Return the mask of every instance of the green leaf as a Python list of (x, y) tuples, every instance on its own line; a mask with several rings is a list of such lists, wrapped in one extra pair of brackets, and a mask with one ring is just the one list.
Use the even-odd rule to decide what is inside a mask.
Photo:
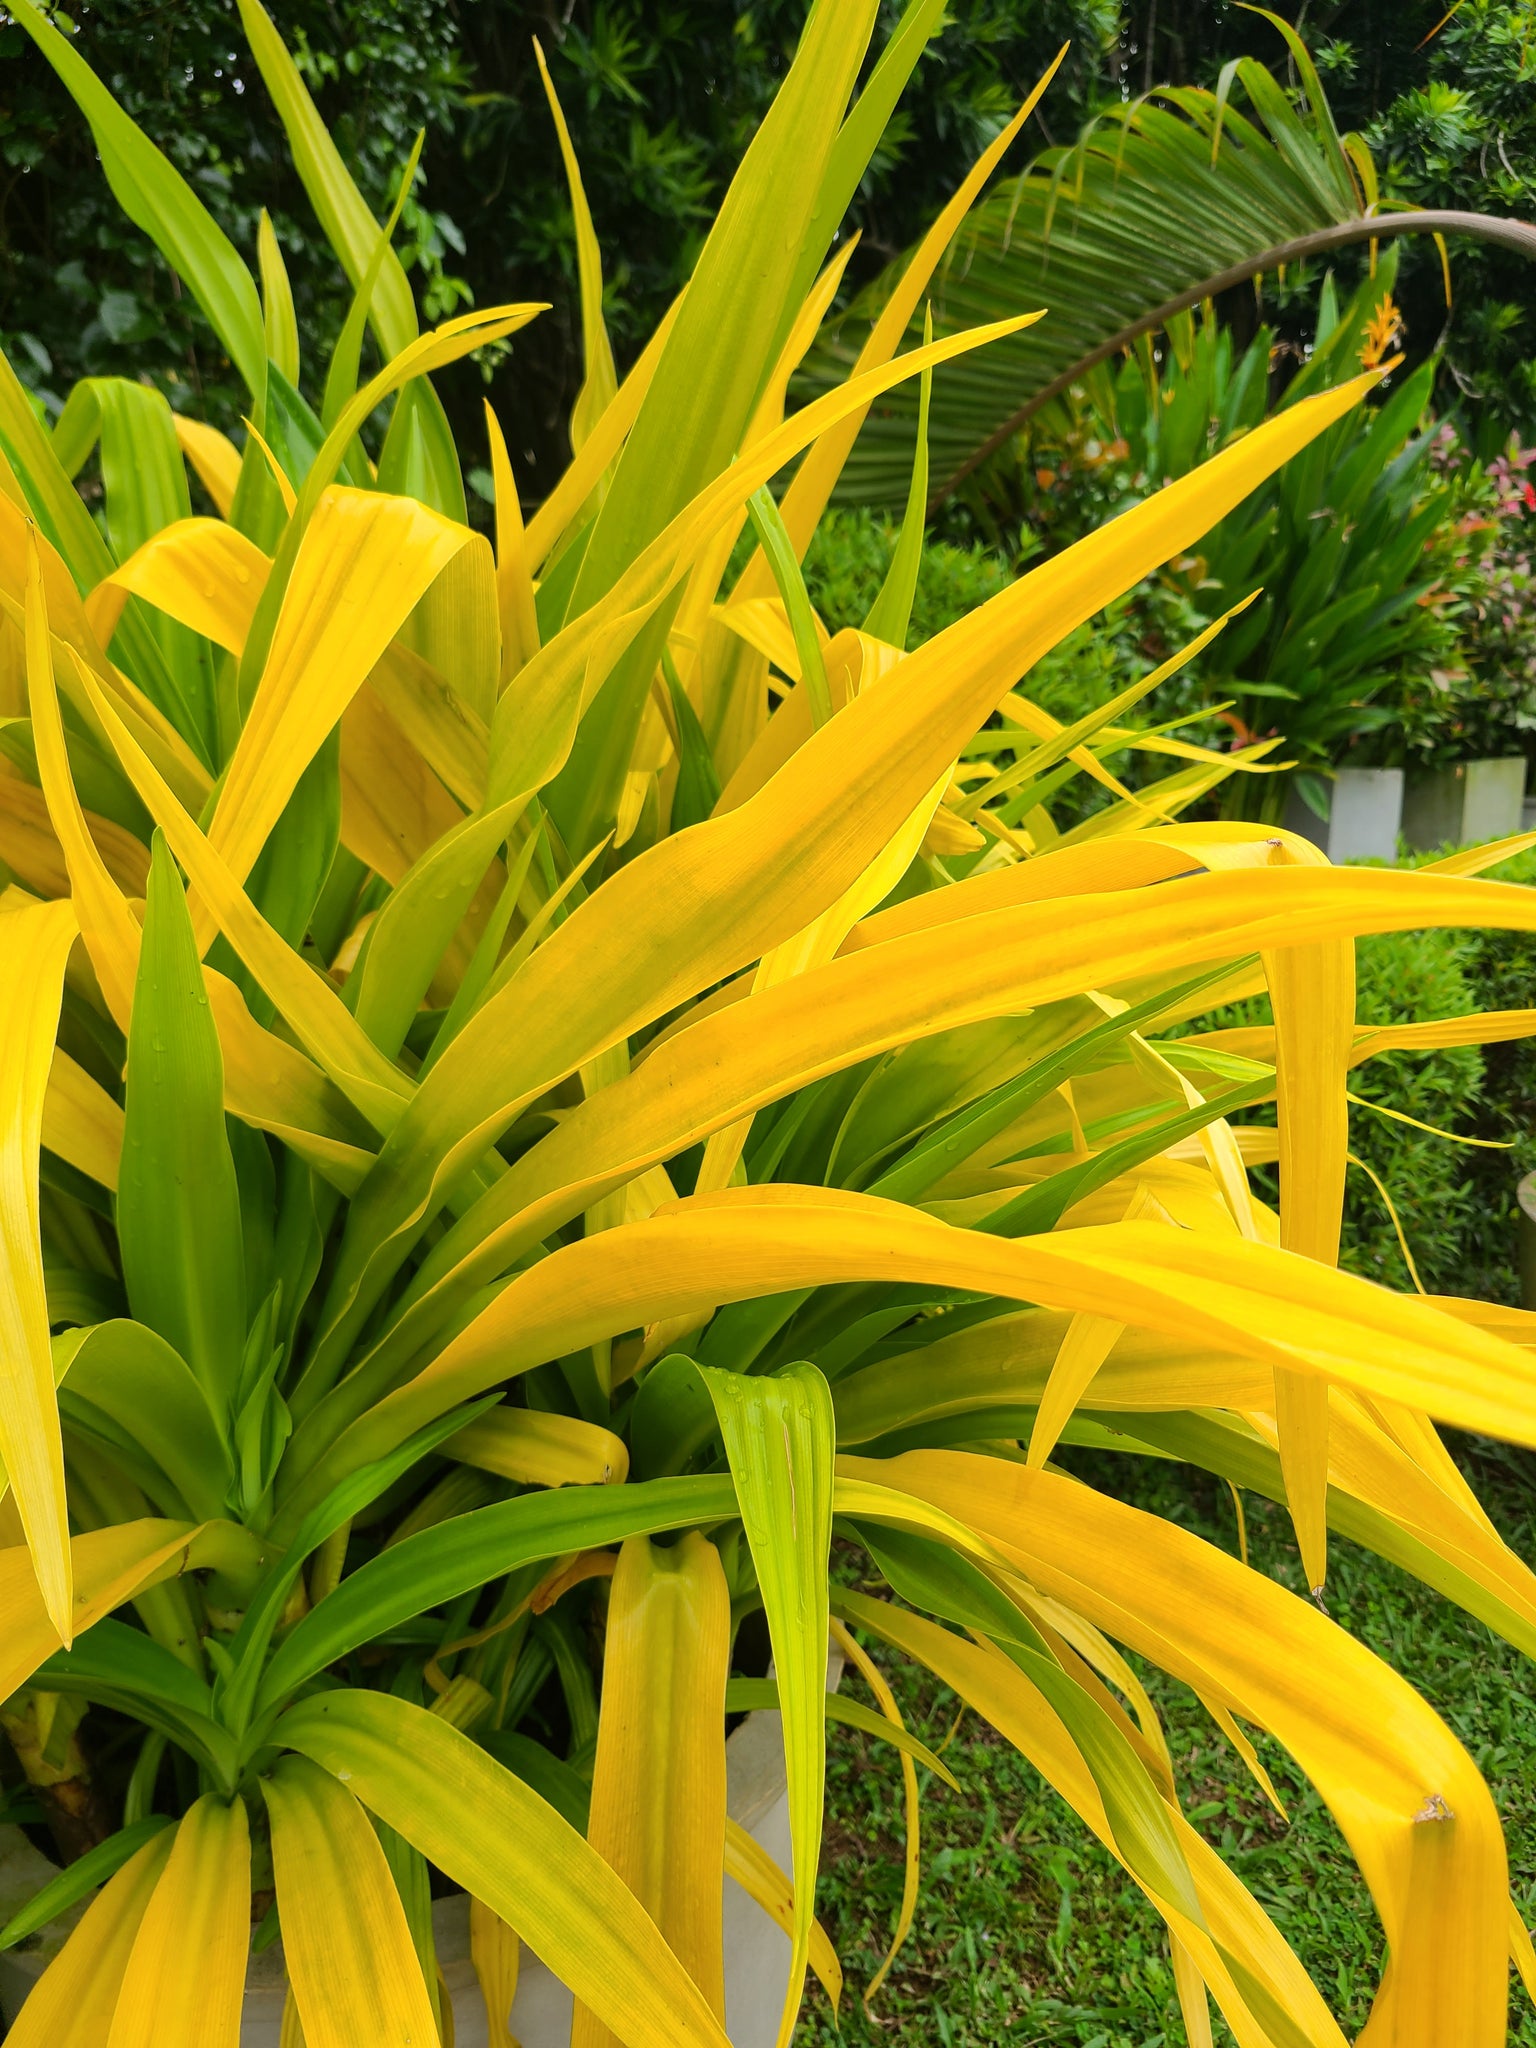
[[(825, 1693), (825, 1717), (894, 1746), (935, 1773), (958, 1794), (962, 1788), (939, 1757), (911, 1733), (870, 1708), (836, 1693)], [(726, 1683), (726, 1713), (761, 1711), (781, 1712), (778, 1684), (770, 1679), (733, 1678)]]
[[(699, 258), (585, 551), (569, 610), (573, 617), (605, 594), (651, 539), (735, 456), (805, 290), (838, 224), (818, 218), (817, 201), (877, 12), (872, 0), (844, 0), (812, 8), (792, 66), (747, 150)], [(550, 789), (550, 806), (569, 849), (578, 855), (597, 841), (612, 820), (659, 648), (645, 631), (600, 690), (581, 726), (569, 762)]]
[(936, 1183), (1080, 1069), (1085, 1068), (1150, 1020), (1181, 1008), (1205, 989), (1230, 979), (1233, 964), (1225, 961), (1220, 967), (1176, 987), (1160, 991), (1127, 1010), (1071, 1035), (1064, 1045), (979, 1100), (960, 1109), (933, 1128), (908, 1153), (871, 1184), (869, 1192), (897, 1201), (916, 1202)]
[[(104, 513), (113, 552), (121, 563), (163, 528), (192, 515), (186, 469), (167, 400), (152, 387), (124, 379), (91, 379), (99, 417)], [(209, 644), (189, 628), (131, 597), (114, 636), (146, 689), (209, 768), (218, 759), (213, 667)], [(143, 642), (149, 640), (160, 659), (153, 672), (146, 672)]]
[(710, 817), (721, 794), (721, 785), (703, 728), (679, 676), (669, 651), (663, 651), (662, 667), (678, 731), (678, 773), (672, 801), (671, 830), (676, 832)]
[(232, 1473), (228, 1444), (204, 1386), (175, 1349), (143, 1322), (108, 1320), (54, 1339), (56, 1370), (64, 1381), (60, 1393), (61, 1412), (67, 1419), (76, 1400), (90, 1402), (145, 1451), (171, 1483), (186, 1511), (197, 1520), (221, 1516)]
[[(72, 483), (72, 472), (66, 468), (33, 411), (28, 395), (4, 354), (0, 350), (0, 449), (8, 458), (39, 526), (65, 563), (79, 593), (86, 594), (116, 566), (106, 542)], [(94, 433), (91, 417), (77, 412), (76, 427), (83, 423)]]
[(186, 901), (172, 858), (159, 832), (155, 833), (143, 939), (129, 1036), (124, 1129), (117, 1209), (123, 1272), (135, 1318), (163, 1336), (185, 1360), (217, 1412), (223, 1412), (240, 1367), (245, 1335), (243, 1252), (238, 1187), (224, 1120), (223, 1062)]
[[(245, 34), (288, 137), (294, 163), (321, 226), (355, 290), (361, 282), (379, 241), (379, 228), (335, 146), (299, 72), (270, 17), (257, 0), (239, 0)], [(386, 360), (394, 356), (416, 338), (418, 327), (410, 285), (398, 258), (390, 249), (384, 257), (368, 315)]]
[(146, 1843), (172, 1823), (167, 1816), (153, 1815), (122, 1829), (81, 1856), (36, 1892), (0, 1929), (0, 1952), (11, 1948), (43, 1928), (114, 1875)]
[(591, 1792), (590, 1783), (571, 1765), (531, 1737), (508, 1729), (488, 1732), (479, 1739), (489, 1755), (532, 1788), (582, 1835), (587, 1833)]
[[(246, 1611), (229, 1651), (229, 1674), (216, 1689), (223, 1720), (237, 1733), (244, 1733), (254, 1709), (266, 1651), (306, 1559), (456, 1431), (494, 1405), (494, 1396), (450, 1411), (396, 1447), (390, 1455), (352, 1473), (307, 1516), (277, 1563), (268, 1571), (251, 1594)], [(338, 1587), (323, 1605), (338, 1597)]]
[[(1191, 1874), (1162, 1796), (1121, 1725), (1062, 1666), (1039, 1631), (974, 1563), (925, 1538), (901, 1530), (861, 1528), (860, 1535), (895, 1590), (912, 1603), (989, 1637), (1043, 1693), (1077, 1745), (1099, 1789), (1117, 1845), (1137, 1877), (1199, 1925), (1203, 1917)], [(879, 1632), (878, 1610), (884, 1603), (840, 1590), (836, 1604), (843, 1615)]]
[[(898, 541), (881, 588), (865, 620), (863, 631), (900, 649), (905, 648), (923, 550), (929, 479), (928, 437), (932, 380), (931, 368), (920, 374), (919, 410), (910, 485)], [(925, 344), (932, 341), (932, 306), (925, 311), (923, 335)]]
[(446, 949), (466, 915), (493, 858), (524, 806), (518, 799), (452, 827), (426, 851), (392, 891), (370, 930), (355, 1013), (359, 1022), (382, 1051), (393, 1057), (398, 1051)]
[[(339, 728), (327, 736), (305, 769), (247, 878), (246, 891), (268, 922), (297, 951), (301, 945), (339, 844), (341, 815)], [(275, 1008), (222, 940), (214, 960), (224, 962), (246, 993), (258, 1021), (266, 1022)]]
[(423, 135), (419, 133), (401, 176), (398, 192), (386, 224), (379, 232), (332, 353), (321, 408), (321, 419), (327, 431), (333, 426), (344, 405), (355, 396), (364, 332), (385, 260), (392, 252), (393, 234), (419, 164)]
[(765, 485), (753, 494), (748, 504), (749, 516), (775, 580), (791, 626), (814, 727), (819, 728), (832, 717), (833, 705), (816, 623), (800, 563), (771, 491)]
[(729, 1477), (681, 1477), (619, 1487), (535, 1492), (462, 1515), (392, 1546), (347, 1578), (291, 1631), (276, 1651), (260, 1689), (260, 1710), (272, 1709), (302, 1683), (371, 1638), (420, 1613), (458, 1597), (532, 1561), (619, 1542), (629, 1535), (686, 1528), (735, 1517), (737, 1495)]
[(840, 128), (828, 158), (801, 267), (789, 296), (797, 304), (811, 288), (820, 256), (838, 230), (884, 136), (898, 100), (934, 34), (941, 28), (947, 0), (911, 0), (891, 33), (865, 85)]
[(807, 1962), (823, 1817), (825, 1761), (825, 1703), (829, 1609), (828, 1581), (835, 1430), (830, 1389), (816, 1366), (798, 1363), (772, 1379), (698, 1367), (714, 1402), (768, 1623), (783, 1722), (790, 1825), (796, 1881), (794, 1947), (780, 2033), (781, 2048), (791, 2034), (799, 2007)]
[(994, 1234), (1017, 1237), (1052, 1229), (1067, 1208), (1130, 1169), (1228, 1114), (1272, 1094), (1274, 1082), (1267, 1073), (1263, 1078), (1242, 1083), (1195, 1106), (1174, 1113), (1095, 1153), (1089, 1160), (1050, 1176), (1045, 1182), (1018, 1195), (988, 1216), (985, 1228)]
[(162, 1733), (201, 1762), (222, 1784), (231, 1785), (238, 1774), (237, 1748), (229, 1732), (212, 1718), (209, 1686), (172, 1651), (141, 1630), (108, 1617), (95, 1623), (72, 1650), (55, 1655), (39, 1668), (35, 1681), (51, 1690), (75, 1694), (112, 1708)]
[[(238, 0), (245, 33), (285, 129), (296, 166), (318, 220), (355, 290), (361, 286), (378, 245), (380, 230), (336, 148), (298, 70), (260, 0)], [(419, 496), (449, 516), (464, 520), (466, 510), (456, 450), (446, 416), (431, 386), (422, 378), (409, 385), (396, 410), (396, 422), (407, 412), (420, 439), (426, 486)], [(419, 329), (409, 281), (395, 252), (386, 245), (368, 300), (368, 317), (385, 360), (392, 359), (416, 339)]]
[(279, 371), (290, 385), (297, 385), (300, 373), (300, 346), (293, 297), (285, 263), (267, 210), (262, 208), (258, 226), (258, 262), (263, 310), (264, 336), (270, 365)]
[(117, 200), (134, 223), (151, 238), (191, 292), (247, 385), (258, 419), (264, 410), (267, 356), (262, 309), (256, 287), (244, 262), (180, 173), (119, 106), (84, 61), (30, 0), (17, 0), (11, 14), (42, 51), (90, 123), (105, 174)]

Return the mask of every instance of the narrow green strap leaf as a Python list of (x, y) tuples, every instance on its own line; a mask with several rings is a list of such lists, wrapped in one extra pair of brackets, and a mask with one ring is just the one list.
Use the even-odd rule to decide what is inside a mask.
[(669, 651), (663, 650), (662, 666), (678, 730), (678, 774), (672, 801), (671, 830), (675, 832), (711, 817), (721, 792), (721, 784), (703, 728)]
[(988, 1216), (985, 1229), (994, 1234), (1013, 1238), (1051, 1230), (1066, 1209), (1137, 1165), (1214, 1122), (1273, 1093), (1273, 1082), (1267, 1078), (1244, 1082), (1189, 1109), (1182, 1110), (1092, 1155), (1087, 1161), (1053, 1175), (1037, 1187), (1026, 1190)]
[[(905, 1729), (858, 1702), (828, 1691), (825, 1696), (825, 1717), (893, 1745), (936, 1774), (957, 1793), (962, 1789), (940, 1757)], [(727, 1682), (725, 1704), (727, 1713), (759, 1711), (782, 1711), (777, 1681), (736, 1678)]]
[(229, 1651), (234, 1676), (219, 1689), (222, 1718), (237, 1734), (243, 1733), (253, 1716), (268, 1646), (305, 1561), (384, 1491), (453, 1434), (496, 1404), (495, 1396), (452, 1410), (409, 1438), (387, 1457), (350, 1475), (306, 1518), (282, 1557), (254, 1592)]
[(8, 1950), (31, 1936), (116, 1874), (144, 1845), (171, 1824), (167, 1816), (152, 1815), (117, 1832), (73, 1862), (40, 1889), (0, 1929), (0, 1951)]
[(833, 709), (829, 685), (815, 619), (801, 566), (777, 505), (765, 484), (748, 501), (748, 512), (783, 601), (794, 638), (815, 729), (829, 722)]
[(192, 293), (247, 385), (258, 419), (264, 408), (267, 354), (261, 305), (255, 285), (239, 254), (179, 172), (118, 105), (87, 64), (29, 0), (17, 0), (11, 14), (40, 49), (88, 119), (111, 190), (132, 221), (150, 237)]
[(116, 566), (104, 538), (71, 481), (73, 475), (36, 416), (29, 396), (4, 353), (0, 350), (0, 449), (10, 462), (37, 522), (66, 565), (79, 593), (86, 594)]
[[(321, 226), (355, 290), (360, 283), (377, 242), (378, 226), (335, 146), (295, 64), (272, 21), (258, 0), (239, 0), (244, 32), (285, 130), (295, 165)], [(397, 355), (416, 338), (418, 327), (410, 286), (400, 261), (390, 252), (386, 257), (369, 316), (386, 359)]]
[[(931, 366), (920, 373), (919, 415), (908, 496), (899, 537), (885, 579), (864, 623), (865, 632), (904, 651), (923, 551), (929, 477), (928, 434), (932, 381)], [(924, 345), (933, 339), (932, 305), (925, 310)]]
[(945, 0), (911, 0), (888, 38), (865, 85), (838, 132), (821, 183), (800, 268), (788, 297), (797, 306), (810, 289), (822, 251), (840, 226), (888, 126), (898, 100), (945, 14)]
[[(1196, 1924), (1203, 1924), (1203, 1912), (1166, 1803), (1121, 1725), (1063, 1666), (1038, 1630), (975, 1564), (933, 1541), (899, 1530), (860, 1528), (861, 1538), (900, 1597), (989, 1638), (1043, 1694), (1077, 1746), (1100, 1792), (1116, 1843), (1133, 1873)], [(883, 1603), (840, 1590), (837, 1601), (839, 1614), (880, 1634)]]
[(342, 408), (356, 393), (363, 337), (385, 260), (392, 252), (392, 238), (419, 165), (424, 133), (420, 131), (402, 173), (396, 198), (361, 278), (334, 349), (327, 375), (321, 410), (322, 423), (329, 432)]
[(1174, 1013), (1205, 990), (1231, 977), (1232, 962), (1223, 962), (1219, 967), (1178, 986), (1160, 990), (1131, 1009), (1106, 1018), (975, 1102), (969, 1103), (936, 1126), (870, 1185), (869, 1192), (897, 1201), (916, 1202), (945, 1175), (1076, 1072), (1102, 1057), (1112, 1046), (1155, 1018)]
[(63, 1382), (60, 1401), (66, 1414), (75, 1398), (89, 1402), (113, 1420), (151, 1458), (179, 1492), (185, 1511), (197, 1519), (216, 1519), (223, 1511), (233, 1468), (221, 1416), (215, 1413), (204, 1385), (170, 1344), (143, 1323), (113, 1318), (61, 1334), (53, 1340), (55, 1368)]
[(797, 2017), (808, 1957), (824, 1806), (826, 1665), (829, 1622), (828, 1581), (835, 1429), (830, 1387), (816, 1366), (800, 1362), (772, 1379), (698, 1367), (714, 1403), (768, 1622), (783, 1722), (790, 1822), (796, 1880), (794, 1947), (779, 2042), (785, 2048)]
[(85, 378), (73, 387), (55, 424), (50, 438), (54, 455), (65, 474), (73, 480), (88, 459), (100, 434), (100, 412), (93, 379)]
[[(652, 1534), (725, 1520), (736, 1513), (736, 1493), (729, 1477), (669, 1478), (642, 1484), (535, 1492), (458, 1516), (397, 1543), (350, 1575), (296, 1626), (277, 1649), (261, 1683), (261, 1710), (273, 1708), (306, 1680), (383, 1631), (533, 1561), (616, 1543), (633, 1534)], [(453, 1429), (463, 1425), (463, 1410), (446, 1419)], [(421, 1455), (419, 1445), (406, 1445), (411, 1454), (408, 1464)]]
[(238, 1184), (225, 1126), (222, 1057), (185, 896), (162, 834), (155, 835), (137, 983), (129, 1035), (124, 1131), (117, 1214), (123, 1271), (135, 1318), (164, 1336), (184, 1358), (221, 1414), (240, 1369), (245, 1333), (245, 1289)]
[(300, 373), (300, 347), (296, 316), (286, 265), (267, 210), (262, 208), (258, 226), (258, 260), (263, 308), (265, 341), (269, 359), (290, 385), (297, 386)]
[(393, 890), (371, 930), (356, 1007), (358, 1022), (385, 1054), (396, 1056), (445, 952), (478, 891), (492, 861), (523, 807), (519, 799), (455, 825), (421, 857)]

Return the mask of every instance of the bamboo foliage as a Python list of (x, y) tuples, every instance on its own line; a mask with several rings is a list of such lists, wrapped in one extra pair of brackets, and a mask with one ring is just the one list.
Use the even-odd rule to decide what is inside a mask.
[[(1390, 1950), (1372, 2028), (1406, 2048), (1492, 2048), (1503, 2036), (1509, 1918), (1502, 1841), (1487, 1787), (1429, 1708), (1323, 1615), (1207, 1547), (1061, 1475), (1057, 1444), (1179, 1456), (1288, 1502), (1318, 1580), (1330, 1525), (1414, 1570), (1525, 1648), (1536, 1648), (1536, 1583), (1484, 1520), (1436, 1434), (1441, 1422), (1536, 1444), (1527, 1321), (1471, 1303), (1393, 1296), (1335, 1268), (1348, 1066), (1405, 1041), (1354, 1027), (1352, 941), (1428, 923), (1536, 928), (1531, 896), (1457, 862), (1412, 873), (1337, 871), (1283, 832), (1181, 822), (1199, 794), (1269, 762), (1182, 744), (1133, 790), (1114, 773), (1135, 688), (1067, 730), (1029, 700), (1028, 669), (1061, 637), (1200, 535), (1371, 390), (1371, 376), (1297, 404), (912, 653), (903, 652), (924, 493), (917, 465), (901, 562), (865, 629), (827, 636), (798, 563), (871, 403), (1027, 332), (1023, 314), (895, 356), (901, 321), (877, 331), (852, 376), (786, 419), (783, 394), (835, 291), (832, 232), (941, 9), (914, 0), (849, 110), (876, 10), (820, 7), (677, 308), (621, 381), (601, 334), (598, 233), (577, 197), (588, 364), (569, 475), (526, 521), (500, 426), (489, 420), (496, 542), (472, 532), (432, 372), (538, 313), (501, 307), (420, 334), (406, 283), (257, 0), (241, 16), (356, 301), (333, 364), (303, 364), (270, 235), (255, 277), (29, 0), (16, 15), (79, 99), (129, 213), (166, 253), (251, 387), (245, 446), (115, 387), (74, 397), (50, 433), (0, 369), (0, 616), (10, 779), (0, 805), (5, 1114), (0, 1685), (17, 1725), (62, 1700), (132, 1738), (119, 1827), (0, 1934), (6, 1945), (103, 1886), (23, 2012), (17, 2041), (235, 2043), (250, 1919), (286, 1937), (292, 2034), (317, 2044), (449, 2037), (431, 1931), (431, 1872), (470, 1894), (481, 1984), (509, 2003), (523, 1943), (573, 1988), (580, 2040), (723, 2045), (720, 1896), (729, 1875), (792, 1936), (787, 2041), (807, 1966), (836, 1994), (842, 1973), (812, 1910), (821, 1815), (828, 1626), (874, 1638), (934, 1669), (1047, 1775), (1166, 1920), (1192, 2026), (1213, 1999), (1241, 2043), (1342, 2038), (1279, 1928), (1194, 1831), (1119, 1641), (1289, 1747), (1333, 1807), (1378, 1905)], [(793, 1884), (725, 1813), (726, 1716), (767, 1704), (783, 1715), (794, 1840)], [(898, 1948), (916, 1885), (918, 1773), (948, 1773), (900, 1724), (850, 1700), (832, 1708), (894, 1748), (914, 1829)], [(1522, 1014), (1416, 1024), (1418, 1046), (1525, 1033)], [(1200, 1031), (1213, 1006), (1268, 987), (1273, 1030)], [(835, 1527), (894, 1597), (844, 1594), (828, 1570)], [(965, 207), (908, 267), (915, 308)], [(1103, 802), (1065, 830), (1052, 805), (1083, 776)], [(72, 481), (99, 463), (104, 531)], [(1247, 1176), (1279, 1157), (1278, 1215)], [(760, 546), (734, 581), (726, 566), (750, 519)], [(365, 322), (382, 363), (357, 389)], [(775, 1671), (750, 1660), (760, 1610)]]

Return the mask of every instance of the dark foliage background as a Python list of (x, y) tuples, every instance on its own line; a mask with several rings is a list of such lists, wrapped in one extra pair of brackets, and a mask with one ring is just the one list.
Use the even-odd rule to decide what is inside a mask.
[[(403, 224), (403, 251), (431, 317), (504, 298), (547, 297), (554, 305), (485, 376), (519, 452), (525, 491), (537, 499), (565, 458), (565, 418), (579, 378), (570, 206), (530, 44), (539, 35), (567, 112), (606, 257), (608, 314), (620, 363), (631, 356), (689, 269), (701, 234), (788, 61), (805, 0), (278, 0), (272, 10), (369, 202), (381, 215), (417, 128), (428, 134), (423, 167)], [(0, 342), (50, 405), (83, 373), (152, 373), (176, 401), (234, 422), (239, 388), (164, 266), (119, 212), (99, 172), (88, 131), (45, 62), (0, 8)], [(1213, 82), (1227, 58), (1249, 52), (1275, 64), (1282, 49), (1270, 23), (1224, 0), (966, 0), (925, 59), (852, 210), (863, 240), (848, 274), (852, 290), (913, 238), (1063, 40), (1072, 51), (1030, 133), (1032, 147), (1068, 140), (1097, 105), (1166, 82)], [(1442, 0), (1343, 0), (1300, 14), (1343, 125), (1367, 128), (1392, 194), (1406, 201), (1532, 214), (1536, 68), (1526, 6), (1469, 0), (1429, 42)], [(312, 382), (344, 309), (338, 270), (312, 221), (260, 77), (245, 56), (234, 0), (96, 0), (58, 19), (126, 107), (189, 176), (243, 252), (253, 253), (258, 206), (270, 208), (292, 274)], [(1445, 372), (1449, 385), (1478, 395), (1491, 446), (1536, 411), (1529, 291), (1513, 257), (1459, 249)], [(1437, 256), (1430, 247), (1409, 253), (1403, 288), (1412, 342), (1427, 350), (1446, 322)], [(482, 379), (469, 367), (446, 379), (445, 396), (472, 448)], [(881, 35), (900, 12), (887, 0)]]

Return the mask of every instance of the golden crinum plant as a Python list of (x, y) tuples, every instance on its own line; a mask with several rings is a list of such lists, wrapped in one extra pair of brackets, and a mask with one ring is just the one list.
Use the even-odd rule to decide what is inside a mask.
[[(1150, 680), (1064, 730), (1019, 690), (1043, 652), (1198, 536), (1364, 393), (1371, 378), (1295, 406), (920, 647), (904, 653), (926, 491), (921, 447), (897, 558), (865, 629), (826, 636), (797, 566), (867, 409), (887, 390), (1018, 322), (892, 355), (953, 234), (1028, 112), (997, 137), (907, 269), (845, 384), (786, 419), (785, 386), (838, 288), (837, 224), (942, 7), (913, 0), (861, 87), (876, 0), (819, 5), (679, 300), (621, 383), (603, 334), (598, 249), (572, 164), (587, 351), (569, 472), (526, 524), (494, 417), (495, 549), (468, 526), (453, 441), (427, 375), (540, 311), (504, 306), (420, 335), (406, 281), (257, 0), (240, 0), (250, 44), (356, 300), (323, 376), (302, 363), (281, 255), (264, 224), (257, 283), (197, 199), (29, 0), (10, 3), (91, 121), (106, 176), (195, 298), (250, 390), (243, 449), (136, 383), (82, 384), (49, 432), (0, 366), (1, 1034), (1, 1697), (17, 1760), (85, 1852), (0, 1934), (11, 1945), (101, 1886), (14, 2025), (13, 2048), (234, 2048), (249, 1952), (282, 1931), (295, 2038), (314, 2048), (448, 2039), (431, 1939), (430, 1884), (470, 1893), (476, 1963), (502, 2020), (524, 1940), (575, 1990), (578, 2048), (722, 2048), (722, 1871), (731, 1872), (793, 1932), (787, 2040), (808, 1964), (839, 1981), (813, 1909), (828, 1711), (885, 1729), (906, 1779), (915, 1871), (918, 1746), (853, 1632), (920, 1660), (1049, 1777), (1165, 1919), (1191, 2041), (1210, 2041), (1209, 1998), (1244, 2048), (1344, 2039), (1280, 1930), (1183, 1817), (1167, 1746), (1125, 1649), (1191, 1685), (1257, 1770), (1244, 1722), (1281, 1741), (1327, 1800), (1372, 1890), (1388, 1953), (1369, 2038), (1399, 2048), (1493, 2048), (1504, 2039), (1508, 1956), (1527, 1962), (1494, 1804), (1465, 1751), (1409, 1687), (1309, 1602), (1052, 1465), (1058, 1443), (1179, 1457), (1287, 1502), (1315, 1585), (1332, 1523), (1536, 1649), (1536, 1584), (1480, 1513), (1435, 1424), (1536, 1443), (1530, 1321), (1467, 1301), (1396, 1296), (1336, 1269), (1350, 1067), (1385, 1050), (1523, 1034), (1532, 1012), (1362, 1032), (1352, 1005), (1355, 936), (1432, 924), (1536, 927), (1530, 892), (1474, 878), (1471, 857), (1412, 873), (1334, 870), (1288, 834), (1177, 821), (1223, 775), (1266, 765), (1115, 723)], [(768, 1703), (783, 1713), (796, 1886), (727, 1818), (726, 1717)], [(829, 1630), (870, 1678), (885, 1718), (825, 1695)], [(1268, 989), (1275, 1024), (1238, 1035), (1191, 1029), (1217, 1002)], [(879, 1601), (831, 1583), (833, 1526), (891, 1592)], [(1058, 831), (1051, 803), (1071, 775), (1104, 786), (1085, 823)], [(1167, 772), (1128, 790), (1105, 765), (1135, 741)], [(1250, 1190), (1249, 1167), (1279, 1160), (1278, 1216)], [(189, 468), (218, 516), (192, 514)]]

